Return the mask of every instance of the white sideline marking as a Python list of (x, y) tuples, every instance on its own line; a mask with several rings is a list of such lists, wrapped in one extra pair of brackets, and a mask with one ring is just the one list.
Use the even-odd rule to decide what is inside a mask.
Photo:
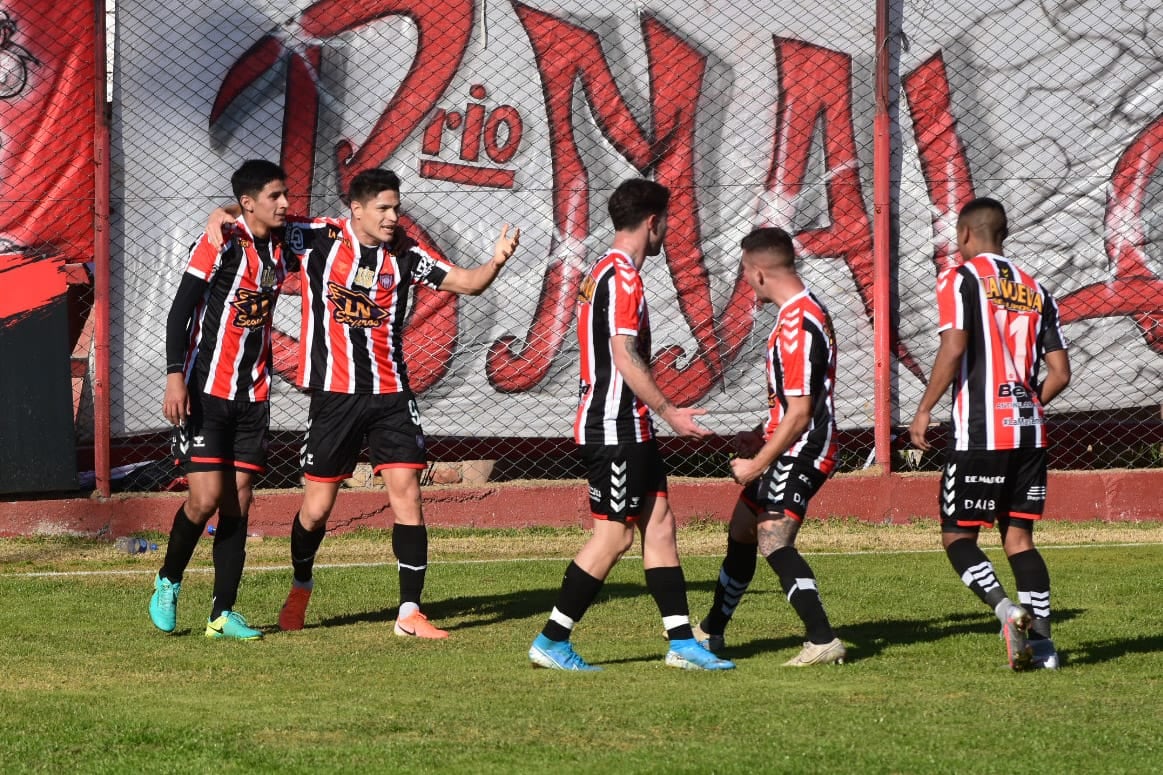
[[(77, 577), (132, 575), (156, 575), (157, 567), (145, 569), (126, 569), (0, 573), (0, 578)], [(574, 557), (528, 557), (518, 558), (430, 561), (428, 566), (443, 565), (464, 565), (527, 562), (569, 562)], [(943, 548), (930, 549), (834, 551), (802, 552), (806, 556), (840, 556), (891, 555), (943, 553)], [(1038, 550), (1065, 550), (1095, 548), (1127, 548), (1163, 546), (1163, 542), (1133, 542), (1127, 543), (1093, 544), (1069, 544), (1037, 546)], [(315, 564), (315, 569), (372, 568), (396, 565), (395, 561), (385, 562), (366, 562)], [(290, 563), (282, 565), (246, 566), (245, 572), (290, 571)], [(214, 573), (213, 567), (194, 567), (185, 569), (187, 574)], [(685, 557), (704, 558), (717, 558), (721, 554), (686, 554)], [(621, 559), (640, 560), (642, 555), (626, 555)], [(983, 548), (1000, 550), (1001, 547), (988, 546)]]

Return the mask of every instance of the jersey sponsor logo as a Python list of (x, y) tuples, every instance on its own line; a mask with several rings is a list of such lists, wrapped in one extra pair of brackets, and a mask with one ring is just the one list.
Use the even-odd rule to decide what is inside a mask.
[(776, 407), (779, 403), (778, 396), (777, 392), (769, 387), (768, 392), (768, 405), (769, 409)]
[(270, 320), (271, 313), (273, 306), (273, 297), (269, 294), (258, 291), (240, 288), (230, 305), (237, 311), (232, 324), (238, 328), (253, 329), (260, 328)]
[(1005, 475), (984, 476), (970, 475), (966, 475), (963, 480), (967, 484), (979, 483), (980, 484), (1003, 484), (1005, 480)]
[(430, 256), (423, 253), (417, 263), (415, 273), (417, 277), (424, 278), (428, 277), (437, 267), (436, 261)]
[(274, 267), (267, 266), (262, 269), (259, 283), (265, 293), (273, 289), (277, 282), (278, 278)]
[(996, 501), (992, 499), (965, 499), (963, 502), (963, 510), (994, 511), (996, 507)]
[(1039, 426), (1044, 424), (1044, 418), (1040, 417), (1021, 417), (1017, 418), (1004, 418), (1002, 421), (1003, 426), (1010, 427), (1022, 427)]
[(1041, 313), (1043, 309), (1043, 300), (1041, 295), (1035, 288), (1001, 277), (990, 276), (983, 279), (987, 298), (994, 306), (999, 306), (1011, 311), (1028, 313), (1033, 312)]
[(356, 328), (375, 328), (381, 326), (389, 317), (388, 312), (373, 303), (366, 293), (348, 288), (333, 282), (328, 282), (328, 299), (334, 306), (333, 318), (340, 324)]
[(353, 283), (354, 286), (358, 286), (360, 288), (369, 289), (373, 286), (375, 276), (372, 268), (368, 267), (360, 267), (357, 271)]
[(286, 233), (286, 237), (287, 243), (291, 250), (296, 253), (302, 253), (305, 248), (305, 239), (302, 228), (292, 225), (287, 228)]
[(596, 279), (592, 275), (588, 275), (582, 282), (580, 286), (577, 299), (579, 303), (587, 304), (592, 303), (597, 285)]

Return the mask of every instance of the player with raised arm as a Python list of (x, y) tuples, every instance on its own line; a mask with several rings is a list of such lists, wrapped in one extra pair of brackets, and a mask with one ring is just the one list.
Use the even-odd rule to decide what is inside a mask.
[(219, 513), (213, 544), (214, 582), (211, 612), (205, 632), (206, 637), (251, 640), (263, 637), (234, 610), (244, 564), (248, 517), (254, 477), (265, 470), (269, 425), (269, 399), (272, 374), (271, 328), (275, 304), (287, 273), (280, 233), (285, 221), (288, 193), (283, 169), (270, 161), (248, 160), (232, 175), (231, 182), (241, 216), (221, 234), (203, 234), (194, 246), (167, 319), (166, 335), (167, 373), (162, 415), (174, 426), (172, 444), (175, 460), (185, 471), (189, 488), (187, 498), (174, 517), (166, 553), (149, 606), (151, 620), (162, 632), (174, 632), (182, 577), (208, 519)]
[(574, 424), (574, 438), (588, 472), (590, 505), (594, 522), (592, 535), (567, 568), (555, 607), (527, 654), (535, 666), (571, 671), (599, 671), (576, 653), (569, 640), (573, 629), (597, 597), (607, 575), (633, 543), (636, 525), (641, 534), (646, 585), (659, 609), (670, 644), (665, 664), (685, 669), (716, 670), (732, 669), (734, 664), (707, 651), (694, 639), (689, 619), (685, 581), (678, 556), (675, 519), (667, 497), (666, 470), (655, 439), (651, 411), (666, 421), (679, 436), (702, 438), (711, 434), (695, 420), (705, 409), (677, 407), (667, 399), (653, 379), (648, 362), (651, 350), (649, 320), (640, 270), (647, 257), (659, 255), (667, 229), (668, 190), (656, 182), (635, 178), (622, 182), (611, 196), (608, 207), (615, 232), (612, 248), (592, 267), (581, 283), (577, 306), (577, 326), (581, 357), (580, 397)]
[(834, 402), (836, 347), (831, 317), (823, 304), (805, 285), (796, 270), (793, 240), (782, 228), (767, 227), (755, 229), (741, 240), (743, 276), (762, 303), (775, 303), (780, 311), (768, 337), (765, 360), (769, 416), (760, 429), (739, 434), (736, 441), (741, 455), (730, 462), (734, 479), (743, 486), (729, 523), (727, 551), (719, 573), (711, 609), (694, 633), (714, 651), (724, 646), (724, 631), (754, 574), (758, 552), (762, 554), (779, 579), (785, 595), (806, 628), (806, 640), (799, 654), (783, 664), (796, 667), (843, 662), (847, 649), (835, 634), (823, 607), (814, 573), (794, 544), (811, 499), (834, 470), (837, 450)]
[[(1068, 386), (1072, 372), (1054, 298), (1035, 278), (1001, 253), (1009, 227), (1003, 205), (992, 198), (977, 198), (960, 209), (957, 225), (957, 244), (962, 263), (939, 274), (937, 285), (940, 343), (929, 382), (908, 431), (914, 445), (925, 451), (933, 447), (927, 438), (932, 409), (951, 385), (953, 389), (953, 449), (947, 450), (939, 498), (943, 547), (961, 581), (994, 611), (1002, 625), (1009, 665), (1013, 670), (1058, 668), (1058, 656), (1050, 634), (1050, 573), (1033, 540), (1034, 524), (1043, 514), (1047, 478), (1045, 405)], [(980, 529), (996, 523), (1018, 590), (1020, 605), (1012, 602), (978, 543)], [(1039, 379), (1043, 362), (1047, 375)]]
[(300, 256), (302, 307), (298, 385), (312, 394), (301, 458), (305, 492), (291, 529), (292, 586), (279, 616), (280, 630), (302, 630), (314, 583), (313, 566), (342, 482), (350, 477), (366, 439), (373, 471), (383, 477), (393, 515), (392, 545), (398, 564), (400, 602), (393, 632), (399, 636), (440, 639), (449, 634), (431, 624), (419, 608), (427, 569), (428, 535), (422, 512), (420, 475), (427, 465), (421, 417), (409, 384), (403, 349), (403, 331), (411, 287), (418, 284), (446, 292), (475, 295), (489, 287), (518, 246), (520, 230), (502, 226), (491, 260), (474, 268), (461, 268), (425, 251), (399, 226), (401, 206), (400, 181), (394, 172), (373, 167), (354, 176), (347, 195), (351, 214), (346, 218), (288, 218), (286, 244)]

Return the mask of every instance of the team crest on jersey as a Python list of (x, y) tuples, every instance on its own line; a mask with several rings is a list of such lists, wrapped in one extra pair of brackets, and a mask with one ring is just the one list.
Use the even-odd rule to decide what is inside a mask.
[(389, 317), (388, 312), (372, 302), (366, 292), (351, 289), (333, 282), (328, 282), (328, 299), (334, 306), (333, 317), (338, 323), (355, 328), (377, 328)]
[(582, 303), (591, 303), (595, 294), (597, 283), (592, 275), (586, 277), (582, 282), (579, 288), (578, 301)]
[(230, 305), (237, 311), (232, 325), (242, 328), (253, 329), (262, 327), (270, 318), (273, 298), (270, 294), (259, 291), (240, 288)]
[(390, 291), (395, 286), (396, 282), (394, 273), (390, 272), (386, 272), (379, 275), (378, 282), (379, 287), (386, 291)]

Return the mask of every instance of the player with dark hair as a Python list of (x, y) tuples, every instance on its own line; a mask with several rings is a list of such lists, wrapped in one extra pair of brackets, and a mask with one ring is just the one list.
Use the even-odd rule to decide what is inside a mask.
[(766, 227), (753, 230), (741, 240), (743, 276), (762, 303), (775, 303), (780, 311), (767, 340), (765, 363), (769, 412), (766, 422), (756, 430), (740, 433), (735, 440), (740, 456), (731, 461), (732, 475), (743, 488), (729, 522), (727, 551), (719, 573), (711, 609), (694, 633), (714, 651), (723, 647), (725, 629), (755, 573), (758, 549), (776, 574), (791, 605), (805, 625), (807, 638), (799, 654), (783, 664), (796, 667), (843, 662), (847, 650), (835, 634), (822, 604), (813, 570), (794, 545), (811, 499), (834, 470), (837, 450), (834, 402), (836, 347), (832, 321), (826, 308), (805, 285), (796, 270), (793, 240), (784, 229)]
[[(994, 199), (977, 198), (960, 209), (957, 225), (957, 244), (962, 263), (942, 272), (937, 283), (940, 342), (929, 382), (909, 429), (912, 443), (922, 450), (932, 449), (927, 437), (931, 411), (951, 384), (953, 388), (953, 449), (947, 451), (939, 497), (943, 546), (950, 561), (964, 583), (993, 610), (1001, 623), (1011, 669), (1058, 668), (1058, 656), (1050, 634), (1050, 573), (1033, 540), (1034, 523), (1043, 513), (1047, 479), (1045, 405), (1068, 386), (1072, 372), (1054, 298), (1037, 280), (1001, 253), (1009, 229), (1004, 207)], [(1020, 605), (1013, 603), (995, 575), (993, 566), (978, 545), (979, 530), (996, 523), (1018, 590)], [(1038, 379), (1043, 361), (1046, 368), (1045, 380)]]
[(711, 434), (694, 419), (707, 410), (677, 407), (666, 398), (654, 380), (648, 364), (651, 350), (649, 322), (640, 270), (646, 258), (660, 253), (667, 230), (668, 188), (644, 179), (629, 179), (618, 186), (607, 204), (615, 232), (612, 246), (590, 270), (581, 284), (577, 305), (577, 326), (581, 357), (580, 394), (573, 434), (588, 472), (590, 503), (594, 523), (592, 536), (567, 568), (555, 607), (527, 654), (535, 666), (571, 671), (597, 671), (573, 650), (569, 639), (573, 628), (597, 597), (608, 573), (633, 543), (636, 523), (641, 534), (646, 585), (661, 612), (670, 645), (665, 664), (686, 669), (721, 670), (735, 667), (706, 650), (694, 639), (689, 617), (685, 581), (678, 557), (675, 520), (667, 499), (666, 470), (655, 439), (651, 411), (664, 419), (681, 436), (700, 438)]
[(241, 217), (214, 241), (204, 233), (194, 246), (168, 316), (166, 331), (167, 374), (162, 413), (174, 427), (172, 445), (176, 462), (184, 468), (189, 484), (188, 496), (174, 517), (166, 553), (149, 607), (152, 622), (167, 634), (175, 629), (181, 580), (208, 519), (218, 512), (212, 552), (215, 572), (211, 613), (205, 632), (206, 637), (251, 640), (262, 638), (234, 609), (245, 560), (245, 545), (253, 479), (265, 470), (269, 425), (269, 401), (272, 366), (271, 330), (274, 307), (287, 272), (280, 232), (285, 222), (288, 195), (283, 168), (266, 160), (248, 160), (230, 178)]
[(400, 604), (394, 628), (395, 635), (435, 639), (446, 638), (448, 633), (433, 626), (419, 608), (427, 566), (428, 536), (422, 513), (420, 474), (427, 466), (421, 418), (409, 384), (402, 346), (409, 291), (417, 284), (452, 293), (478, 295), (489, 287), (518, 246), (520, 230), (503, 225), (491, 260), (473, 269), (461, 268), (425, 251), (399, 226), (401, 206), (400, 181), (394, 172), (373, 167), (355, 175), (347, 195), (350, 212), (348, 219), (288, 217), (287, 243), (301, 258), (302, 316), (297, 384), (311, 393), (308, 426), (301, 457), (305, 492), (291, 529), (292, 587), (278, 618), (281, 630), (301, 630), (314, 584), (313, 565), (342, 482), (351, 476), (366, 438), (372, 470), (383, 477), (394, 518), (391, 543), (398, 562)]

